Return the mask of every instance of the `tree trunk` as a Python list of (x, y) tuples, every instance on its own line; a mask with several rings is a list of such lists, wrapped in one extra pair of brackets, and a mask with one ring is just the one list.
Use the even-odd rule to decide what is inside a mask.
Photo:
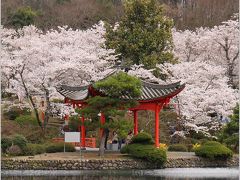
[(49, 90), (46, 88), (44, 88), (45, 92), (46, 106), (46, 108), (44, 116), (44, 122), (43, 127), (44, 125), (44, 132), (46, 129), (46, 127), (48, 123), (50, 114), (50, 105)]
[(20, 75), (23, 86), (26, 93), (27, 98), (30, 100), (30, 104), (32, 105), (36, 119), (37, 119), (38, 124), (42, 131), (44, 130), (42, 124), (41, 120), (40, 120), (38, 111), (34, 102), (31, 95), (30, 95), (25, 83), (22, 75), (22, 72), (20, 72)]
[(99, 155), (101, 158), (104, 154), (105, 148), (104, 147), (107, 133), (107, 129), (104, 129), (103, 132), (100, 143), (99, 151)]

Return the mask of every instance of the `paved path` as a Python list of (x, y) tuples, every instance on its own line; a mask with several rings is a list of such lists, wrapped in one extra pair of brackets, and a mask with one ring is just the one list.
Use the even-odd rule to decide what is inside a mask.
[(194, 152), (167, 152), (167, 157), (172, 159), (185, 158), (191, 158), (196, 157)]
[[(56, 153), (46, 153), (34, 156), (22, 156), (14, 157), (11, 159), (25, 159), (44, 160), (75, 160), (86, 159), (90, 160), (95, 159), (128, 159), (129, 157), (128, 155), (124, 155), (117, 151), (106, 151), (104, 157), (102, 158), (98, 156), (98, 153), (95, 149), (91, 151), (82, 151), (81, 154), (83, 156), (80, 156), (80, 152), (68, 152), (62, 153), (64, 152)], [(171, 159), (185, 158), (189, 158), (196, 157), (193, 152), (167, 152), (167, 157)]]

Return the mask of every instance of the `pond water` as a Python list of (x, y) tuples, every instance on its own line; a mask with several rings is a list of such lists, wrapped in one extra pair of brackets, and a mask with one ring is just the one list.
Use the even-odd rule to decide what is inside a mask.
[(239, 170), (236, 166), (236, 168), (176, 168), (149, 170), (85, 170), (73, 171), (57, 170), (59, 171), (28, 170), (21, 171), (17, 170), (11, 170), (7, 171), (5, 170), (1, 172), (2, 178), (4, 180), (43, 180), (47, 179), (54, 180), (133, 180), (138, 179), (142, 180), (146, 179), (151, 180), (239, 180)]

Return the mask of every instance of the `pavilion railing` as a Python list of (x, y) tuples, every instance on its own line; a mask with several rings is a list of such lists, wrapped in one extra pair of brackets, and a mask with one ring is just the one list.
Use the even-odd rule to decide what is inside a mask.
[[(85, 147), (96, 148), (96, 138), (85, 138)], [(52, 141), (55, 142), (64, 142), (64, 138), (53, 138)], [(82, 144), (78, 142), (74, 143), (70, 143), (77, 147), (80, 147), (80, 144)], [(81, 142), (84, 140), (82, 139), (81, 139)]]

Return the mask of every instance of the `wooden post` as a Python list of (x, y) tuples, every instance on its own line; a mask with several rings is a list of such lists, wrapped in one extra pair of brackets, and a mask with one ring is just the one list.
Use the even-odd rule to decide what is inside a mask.
[(138, 133), (138, 117), (137, 110), (135, 110), (133, 111), (134, 115), (134, 135), (137, 135)]
[(41, 114), (42, 122), (44, 125), (44, 121), (45, 115), (42, 109)]
[(81, 121), (82, 125), (81, 126), (81, 146), (84, 147), (85, 147), (86, 144), (85, 133), (84, 119), (84, 117), (82, 114)]

